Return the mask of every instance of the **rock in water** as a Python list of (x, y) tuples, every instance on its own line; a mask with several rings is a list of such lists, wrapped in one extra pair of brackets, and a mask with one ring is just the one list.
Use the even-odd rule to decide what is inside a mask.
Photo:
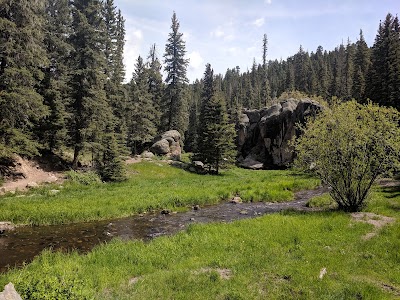
[(244, 110), (238, 125), (238, 147), (241, 157), (238, 164), (244, 167), (253, 169), (268, 168), (283, 168), (293, 162), (294, 156), (293, 147), (289, 144), (293, 137), (300, 134), (296, 127), (297, 123), (304, 124), (307, 118), (314, 116), (324, 108), (320, 104), (310, 99), (303, 99), (299, 100), (291, 99), (287, 99), (270, 107), (259, 110)]
[(22, 300), (21, 296), (19, 295), (15, 289), (14, 285), (11, 283), (10, 283), (5, 286), (4, 291), (0, 293), (0, 300)]

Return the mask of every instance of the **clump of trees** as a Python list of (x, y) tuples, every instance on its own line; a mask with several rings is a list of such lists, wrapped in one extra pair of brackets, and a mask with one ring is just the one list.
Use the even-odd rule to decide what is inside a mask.
[(295, 165), (303, 170), (312, 172), (321, 178), (322, 182), (331, 187), (330, 194), (341, 210), (350, 211), (359, 211), (365, 205), (371, 186), (379, 176), (394, 170), (399, 167), (400, 159), (400, 129), (398, 125), (400, 120), (400, 114), (396, 109), (383, 107), (370, 103), (363, 105), (354, 101), (350, 101), (345, 103), (333, 105), (332, 109), (327, 109), (320, 113), (314, 120), (310, 120), (303, 129), (303, 134), (297, 141), (295, 145), (297, 156)]

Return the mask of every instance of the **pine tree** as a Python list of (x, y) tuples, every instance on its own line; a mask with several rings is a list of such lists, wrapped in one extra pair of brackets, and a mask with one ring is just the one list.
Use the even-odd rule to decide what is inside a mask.
[(272, 104), (270, 84), (268, 77), (267, 53), (268, 49), (268, 41), (267, 36), (268, 35), (264, 34), (263, 39), (263, 45), (262, 66), (263, 74), (262, 81), (261, 94), (261, 98), (264, 102), (264, 106), (268, 106)]
[(127, 121), (128, 127), (128, 145), (131, 149), (132, 153), (136, 154), (142, 150), (145, 143), (150, 142), (155, 137), (157, 130), (155, 120), (157, 113), (152, 100), (152, 96), (149, 92), (148, 87), (148, 72), (144, 64), (143, 59), (139, 56), (136, 63), (134, 75), (130, 86), (128, 108), (128, 117)]
[(333, 75), (331, 87), (331, 91), (330, 92), (332, 96), (337, 96), (335, 97), (341, 98), (345, 97), (346, 94), (345, 89), (345, 69), (346, 53), (345, 48), (343, 44), (340, 45), (340, 46), (336, 48), (333, 54)]
[(352, 94), (353, 98), (362, 103), (366, 101), (366, 97), (365, 93), (366, 89), (366, 84), (368, 72), (371, 64), (370, 57), (370, 50), (364, 38), (362, 30), (361, 29), (358, 41), (356, 43), (356, 50), (354, 60), (354, 65), (355, 71), (354, 69), (353, 89)]
[(396, 92), (395, 91), (397, 71), (395, 71), (396, 67), (396, 60), (398, 60), (398, 55), (396, 55), (398, 44), (398, 34), (394, 28), (394, 17), (389, 13), (383, 23), (380, 23), (377, 35), (372, 49), (371, 66), (368, 76), (367, 95), (372, 101), (387, 106), (394, 105)]
[(43, 45), (44, 36), (42, 31), (45, 0), (32, 1), (24, 0), (15, 1), (11, 0), (5, 0), (1, 2), (0, 15), (0, 112), (0, 148), (21, 154), (37, 154), (39, 144), (33, 139), (32, 130), (37, 123), (48, 113), (42, 97), (36, 89), (43, 77), (41, 67), (49, 65)]
[(188, 81), (186, 73), (189, 60), (185, 58), (185, 43), (182, 38), (183, 34), (179, 32), (180, 25), (174, 11), (172, 18), (171, 31), (165, 48), (165, 52), (164, 56), (165, 60), (165, 71), (168, 73), (165, 81), (167, 85), (163, 102), (162, 109), (163, 113), (162, 122), (164, 130), (169, 130), (173, 129), (177, 130), (182, 134), (184, 133), (187, 125), (187, 100), (186, 85)]
[(199, 115), (201, 99), (201, 93), (203, 85), (201, 81), (197, 80), (191, 85), (191, 93), (189, 111), (189, 122), (187, 131), (185, 134), (185, 146), (184, 150), (187, 152), (197, 152), (198, 133), (199, 121)]
[(125, 71), (123, 61), (123, 53), (125, 42), (125, 26), (124, 28), (125, 21), (120, 10), (117, 10), (113, 0), (108, 0), (103, 3), (103, 10), (102, 15), (105, 26), (105, 34), (104, 53), (106, 61), (105, 73), (106, 75), (105, 89), (106, 93), (107, 101), (112, 110), (114, 118), (113, 123), (115, 124), (114, 129), (117, 141), (121, 152), (125, 152), (126, 130), (127, 130), (125, 120), (124, 113), (126, 110), (127, 99), (125, 91), (122, 85), (125, 75)]
[(221, 93), (222, 92), (216, 90), (213, 72), (209, 63), (207, 64), (203, 82), (202, 103), (199, 120), (200, 120), (198, 136), (198, 151), (194, 157), (194, 159), (200, 159), (209, 169), (209, 171), (213, 170), (218, 174), (221, 167), (227, 162), (231, 162), (234, 158), (235, 154), (234, 149), (234, 135), (235, 133), (233, 125), (228, 122), (228, 116), (226, 110), (226, 105)]
[(77, 167), (79, 156), (87, 144), (91, 146), (93, 156), (100, 150), (102, 138), (106, 128), (113, 121), (112, 112), (106, 97), (105, 88), (106, 76), (104, 71), (107, 67), (107, 63), (103, 45), (107, 36), (103, 19), (101, 14), (102, 4), (99, 0), (75, 0), (73, 3), (72, 13), (73, 19), (72, 26), (74, 31), (71, 37), (70, 42), (73, 47), (72, 58), (72, 71), (70, 75), (70, 81), (72, 102), (69, 108), (71, 113), (70, 128), (70, 134), (74, 151), (73, 167)]
[(49, 63), (44, 70), (44, 78), (41, 83), (40, 88), (41, 95), (43, 96), (44, 103), (49, 109), (50, 113), (46, 118), (42, 119), (36, 131), (43, 145), (51, 151), (56, 150), (66, 143), (67, 136), (66, 121), (67, 116), (66, 111), (67, 102), (69, 99), (69, 89), (67, 85), (68, 79), (69, 67), (68, 63), (72, 48), (68, 42), (68, 38), (71, 34), (71, 22), (69, 0), (48, 0), (45, 7), (46, 17), (44, 27), (45, 31), (44, 42), (49, 60)]
[(396, 16), (393, 20), (391, 28), (391, 37), (389, 41), (388, 62), (389, 62), (388, 87), (388, 91), (389, 95), (388, 104), (400, 110), (400, 26), (398, 16)]
[(344, 93), (343, 98), (346, 100), (350, 100), (352, 97), (353, 86), (354, 68), (354, 49), (355, 45), (350, 42), (350, 38), (348, 40), (345, 52), (346, 52), (345, 66), (344, 75)]
[(124, 163), (120, 157), (119, 153), (119, 147), (113, 127), (107, 127), (106, 132), (103, 136), (102, 145), (103, 145), (102, 150), (97, 155), (96, 164), (96, 168), (102, 180), (108, 182), (117, 182), (126, 180), (126, 171)]
[(329, 83), (328, 76), (328, 69), (326, 61), (324, 57), (323, 49), (320, 45), (317, 49), (315, 56), (316, 72), (318, 79), (316, 94), (323, 97), (323, 98), (327, 98), (328, 96)]
[(164, 88), (161, 71), (162, 67), (160, 62), (157, 56), (156, 46), (157, 45), (153, 44), (150, 49), (148, 57), (147, 56), (148, 62), (148, 91), (152, 98), (152, 102), (156, 113), (154, 118), (154, 122), (158, 130), (161, 131), (161, 112), (160, 108), (162, 104), (162, 100), (164, 92)]

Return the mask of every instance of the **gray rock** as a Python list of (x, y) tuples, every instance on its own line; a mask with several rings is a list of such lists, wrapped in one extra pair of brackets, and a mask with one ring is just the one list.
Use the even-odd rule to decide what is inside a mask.
[(144, 151), (141, 155), (142, 158), (146, 158), (151, 159), (154, 157), (154, 153), (153, 153), (149, 151)]
[(165, 155), (169, 153), (170, 151), (170, 146), (168, 141), (164, 139), (163, 139), (156, 142), (151, 146), (150, 151), (156, 155)]
[(15, 226), (10, 222), (0, 222), (0, 234), (4, 234), (5, 232), (14, 230), (15, 228)]
[(39, 186), (36, 182), (30, 182), (25, 186), (28, 188), (35, 188)]
[(171, 130), (164, 132), (161, 136), (162, 139), (171, 138), (176, 142), (179, 142), (181, 140), (181, 136), (179, 132), (180, 131), (174, 130)]
[(4, 291), (0, 293), (0, 300), (22, 300), (21, 296), (18, 293), (15, 289), (14, 285), (11, 283), (10, 283), (5, 286)]
[(254, 159), (251, 155), (249, 155), (239, 164), (241, 167), (254, 170), (259, 170), (264, 168), (263, 163)]
[(242, 199), (238, 196), (236, 196), (230, 200), (230, 203), (237, 204), (238, 204), (242, 203)]
[[(250, 110), (244, 110), (242, 114), (247, 115), (248, 123), (241, 122), (246, 117), (241, 117), (238, 126), (238, 143), (239, 155), (244, 158), (238, 162), (240, 166), (252, 169), (269, 168), (283, 168), (288, 166), (294, 160), (294, 154), (293, 147), (289, 144), (293, 137), (299, 135), (299, 131), (296, 127), (298, 123), (304, 124), (307, 118), (315, 115), (324, 108), (320, 104), (309, 99), (304, 99), (298, 100), (292, 99), (288, 99), (258, 111)], [(259, 117), (259, 122), (251, 122), (257, 120)]]
[(173, 160), (180, 160), (182, 151), (180, 143), (181, 141), (181, 137), (180, 133), (176, 130), (170, 130), (158, 136), (153, 140), (153, 144), (150, 148), (151, 152), (156, 155), (161, 155)]

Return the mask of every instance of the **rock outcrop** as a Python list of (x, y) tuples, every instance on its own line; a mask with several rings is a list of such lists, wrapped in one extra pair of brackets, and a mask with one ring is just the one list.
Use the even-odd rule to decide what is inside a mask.
[(294, 136), (300, 134), (296, 126), (299, 123), (304, 124), (307, 118), (314, 116), (323, 109), (320, 104), (309, 99), (303, 99), (299, 100), (289, 99), (281, 102), (270, 107), (259, 110), (244, 110), (240, 118), (238, 129), (238, 145), (240, 156), (239, 161), (239, 165), (243, 167), (252, 169), (275, 168), (284, 168), (293, 161), (294, 157), (293, 149), (289, 142)]
[(15, 289), (14, 285), (11, 283), (10, 283), (6, 285), (3, 292), (0, 292), (0, 300), (22, 300), (21, 296), (19, 295)]
[(180, 160), (182, 151), (180, 143), (181, 143), (181, 137), (180, 133), (176, 130), (170, 130), (158, 136), (153, 140), (153, 144), (149, 150), (156, 155), (166, 156), (167, 158), (175, 160)]

